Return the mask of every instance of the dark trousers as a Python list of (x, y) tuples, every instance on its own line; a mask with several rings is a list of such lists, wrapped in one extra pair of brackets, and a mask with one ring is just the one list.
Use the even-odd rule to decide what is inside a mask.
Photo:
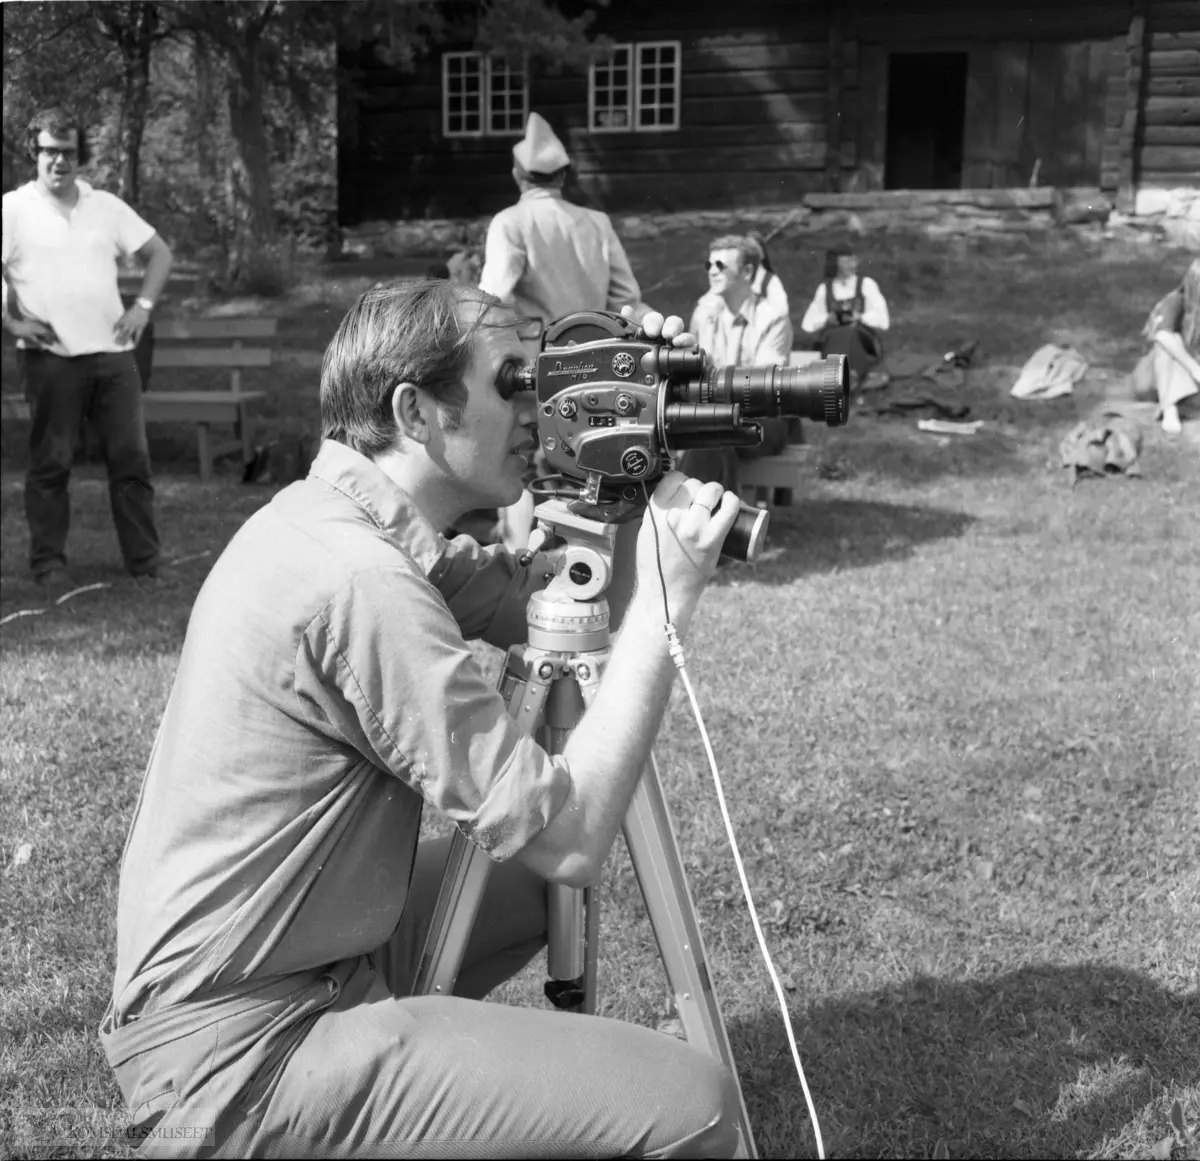
[(35, 576), (66, 564), (66, 543), (70, 520), (68, 482), (83, 421), (87, 418), (100, 439), (107, 470), (112, 514), (126, 568), (136, 576), (154, 569), (159, 560), (159, 540), (153, 517), (153, 497), (139, 373), (132, 353), (103, 353), (68, 358), (44, 352), (28, 350), (18, 352), (25, 389), (31, 411), (30, 460), (25, 487), (25, 506), (31, 537), (30, 562)]
[(879, 363), (881, 358), (880, 342), (874, 332), (860, 323), (828, 327), (817, 339), (816, 345), (822, 356), (844, 355), (847, 359), (852, 376), (852, 387), (857, 385), (870, 369)]

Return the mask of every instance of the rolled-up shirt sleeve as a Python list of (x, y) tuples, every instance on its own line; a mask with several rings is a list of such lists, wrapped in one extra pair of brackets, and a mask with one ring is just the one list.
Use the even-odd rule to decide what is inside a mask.
[(464, 637), (468, 640), (478, 638), (499, 648), (506, 648), (527, 640), (527, 608), (529, 596), (545, 587), (547, 574), (552, 571), (544, 555), (537, 555), (529, 567), (521, 568), (514, 555), (501, 545), (481, 546), (465, 534), (447, 542), (447, 549), (431, 571), (429, 578), (446, 602)]
[(607, 309), (614, 312), (619, 312), (623, 306), (640, 304), (641, 298), (641, 291), (624, 248), (609, 219), (605, 216), (604, 220), (609, 258), (609, 283), (607, 291)]
[(309, 624), (297, 647), (294, 690), (300, 710), (316, 728), (359, 751), (368, 761), (410, 785), (493, 859), (501, 862), (522, 850), (556, 815), (568, 796), (571, 775), (562, 756), (550, 756), (518, 727), (466, 643), (446, 603), (432, 585), (404, 567), (381, 567), (356, 573)]
[(755, 365), (788, 365), (793, 337), (790, 319), (784, 316), (778, 316), (769, 320), (761, 330), (756, 347), (754, 359)]
[(512, 304), (516, 287), (525, 271), (527, 260), (526, 248), (519, 230), (511, 228), (511, 224), (503, 215), (498, 215), (489, 225), (486, 236), (484, 262), (479, 281), (479, 288), (506, 303)]

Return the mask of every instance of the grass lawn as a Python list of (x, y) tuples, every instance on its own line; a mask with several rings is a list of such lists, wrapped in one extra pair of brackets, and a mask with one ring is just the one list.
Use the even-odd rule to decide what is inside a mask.
[[(721, 570), (694, 623), (687, 651), (757, 904), (780, 974), (830, 1157), (1147, 1157), (1169, 1133), (1176, 1100), (1192, 1126), (1200, 1117), (1200, 445), (1147, 428), (1143, 478), (1067, 482), (1055, 452), (1063, 432), (1113, 390), (1138, 353), (1141, 319), (1186, 263), (1182, 254), (1117, 245), (927, 242), (881, 235), (860, 241), (865, 270), (879, 279), (897, 320), (891, 347), (937, 351), (979, 337), (983, 359), (960, 392), (985, 427), (977, 437), (926, 436), (912, 421), (857, 417), (839, 431), (812, 430), (814, 470), (796, 507), (774, 514), (768, 560)], [(196, 592), (224, 543), (272, 491), (224, 477), (202, 487), (194, 476), (189, 432), (155, 431), (159, 522), (185, 582), (145, 594), (121, 576), (101, 467), (84, 463), (73, 480), (72, 568), (80, 583), (108, 584), (41, 615), (12, 619), (0, 632), (0, 1155), (30, 1156), (10, 1128), (29, 1108), (92, 1108), (95, 1125), (117, 1123), (120, 1097), (95, 1036), (112, 983), (117, 872), (131, 812)], [(767, 973), (759, 957), (686, 697), (677, 689), (657, 752), (761, 1156), (813, 1156), (812, 1132)], [(263, 414), (303, 426), (315, 416), (319, 352), (351, 298), (380, 275), (347, 265), (308, 280), (284, 301), (228, 305), (281, 314), (280, 365), (256, 382), (272, 393)], [(601, 1011), (644, 1024), (662, 1019), (667, 989), (621, 844), (606, 879)], [(27, 578), (19, 429), (10, 424), (0, 479), (0, 616), (40, 604)], [(676, 312), (690, 309), (708, 237), (685, 233), (630, 244), (635, 269), (647, 285), (678, 269), (651, 301)], [(1038, 405), (1008, 399), (1014, 368), (1046, 340), (1070, 341), (1093, 365), (1073, 396)], [(771, 250), (800, 317), (825, 239), (783, 238)], [(502, 989), (502, 1002), (539, 1003), (541, 965)], [(51, 1156), (132, 1155), (125, 1145), (92, 1139)], [(1200, 1156), (1195, 1137), (1161, 1156)]]

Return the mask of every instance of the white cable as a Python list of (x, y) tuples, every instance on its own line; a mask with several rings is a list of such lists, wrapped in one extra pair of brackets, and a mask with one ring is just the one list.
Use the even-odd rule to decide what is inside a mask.
[(665, 626), (671, 655), (682, 677), (708, 758), (726, 832), (755, 933), (774, 988), (784, 1022), (795, 1068), (802, 1087), (815, 1137), (818, 1157), (824, 1161), (823, 1139), (817, 1115), (801, 1062), (783, 990), (765, 940), (753, 900), (728, 811), (715, 757), (698, 702), (685, 666), (683, 651), (674, 624), (669, 622)]
[(793, 1060), (804, 1094), (820, 1161), (825, 1161), (823, 1140), (815, 1108), (801, 1062), (783, 990), (763, 935), (730, 819), (715, 757), (695, 693), (686, 670), (683, 648), (675, 626), (671, 620), (662, 565), (660, 536), (648, 489), (644, 481), (642, 486), (655, 539), (656, 559), (665, 615), (664, 631), (667, 637), (669, 653), (681, 674), (701, 736), (709, 762), (724, 824), (740, 882), (761, 952), (769, 972), (782, 1015)]

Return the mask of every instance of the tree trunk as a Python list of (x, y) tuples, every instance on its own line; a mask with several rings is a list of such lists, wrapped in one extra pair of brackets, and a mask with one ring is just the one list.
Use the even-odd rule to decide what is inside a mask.
[(203, 236), (204, 244), (217, 244), (222, 254), (228, 253), (228, 237), (224, 216), (220, 211), (220, 199), (223, 186), (223, 170), (217, 142), (220, 138), (222, 119), (218, 96), (218, 77), (208, 41), (201, 35), (192, 38), (192, 61), (196, 84), (196, 97), (191, 113), (191, 138), (195, 149), (201, 185), (201, 201), (208, 230)]
[(227, 176), (227, 191), (232, 229), (229, 241), (227, 275), (234, 284), (243, 283), (261, 269), (264, 262), (273, 267), (278, 261), (278, 235), (274, 217), (271, 175), (265, 126), (259, 50), (262, 33), (251, 30), (232, 58), (228, 89), (228, 103), (233, 146)]
[(149, 105), (150, 61), (152, 46), (158, 23), (157, 6), (150, 0), (132, 0), (120, 19), (114, 11), (102, 19), (109, 35), (118, 45), (122, 58), (122, 92), (119, 125), (119, 155), (120, 159), (119, 192), (123, 200), (137, 209), (140, 199), (140, 152), (144, 137)]

